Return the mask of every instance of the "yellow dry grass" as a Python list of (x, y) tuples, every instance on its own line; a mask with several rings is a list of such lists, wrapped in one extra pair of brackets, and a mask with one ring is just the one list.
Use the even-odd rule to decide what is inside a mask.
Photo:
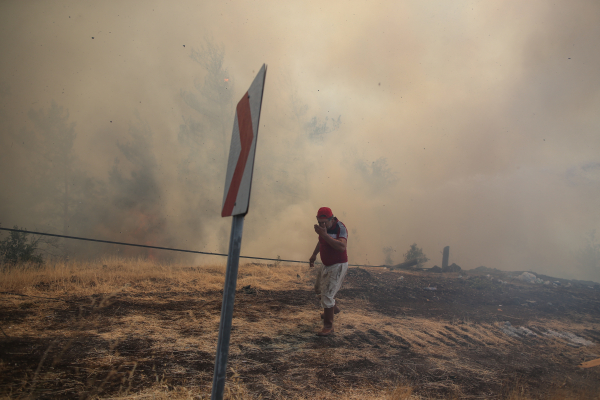
[[(158, 280), (162, 286), (168, 285), (173, 289), (192, 288), (196, 290), (219, 290), (223, 289), (225, 264), (202, 265), (162, 263), (140, 258), (126, 259), (115, 257), (108, 257), (95, 261), (77, 261), (48, 263), (39, 267), (35, 265), (23, 265), (0, 271), (0, 291), (15, 292), (26, 294), (34, 294), (42, 292), (58, 295), (85, 295), (113, 293), (123, 291), (134, 291), (136, 286), (145, 291), (153, 287)], [(307, 266), (290, 265), (244, 264), (239, 266), (238, 287), (249, 285), (264, 290), (290, 290), (290, 285), (305, 279), (310, 272)]]
[[(405, 385), (399, 385), (391, 383), (384, 388), (369, 387), (333, 392), (326, 392), (313, 396), (307, 397), (300, 395), (291, 399), (282, 395), (278, 396), (276, 387), (270, 394), (279, 399), (302, 400), (362, 400), (366, 399), (375, 400), (414, 400), (421, 399), (421, 397), (414, 395), (412, 387)], [(200, 400), (209, 399), (211, 395), (199, 390), (179, 387), (171, 390), (164, 386), (158, 385), (138, 393), (124, 396), (114, 397), (117, 400), (142, 400), (146, 399), (159, 400)], [(237, 381), (228, 384), (225, 391), (224, 399), (229, 400), (258, 400), (260, 397), (253, 395), (244, 384)]]
[[(214, 292), (223, 289), (225, 265), (208, 265), (164, 264), (141, 259), (124, 259), (112, 257), (93, 262), (75, 262), (49, 264), (38, 269), (26, 266), (0, 272), (0, 291), (50, 298), (61, 298), (90, 296), (88, 309), (100, 309), (110, 304), (112, 298), (121, 295), (135, 295), (136, 302), (157, 306), (166, 301), (156, 293), (175, 292), (190, 304), (189, 309), (166, 310), (160, 314), (130, 314), (108, 320), (99, 313), (89, 313), (84, 317), (74, 316), (75, 323), (50, 332), (44, 328), (46, 321), (56, 310), (68, 308), (63, 302), (34, 302), (18, 297), (2, 299), (5, 304), (16, 309), (33, 309), (35, 313), (8, 327), (6, 332), (12, 337), (35, 335), (40, 338), (60, 335), (67, 339), (93, 334), (111, 344), (86, 355), (88, 366), (112, 373), (115, 365), (123, 365), (134, 375), (136, 365), (114, 350), (118, 343), (132, 337), (147, 337), (152, 343), (152, 350), (164, 354), (191, 349), (210, 354), (215, 352), (220, 314), (205, 310), (203, 303), (215, 298)], [(236, 300), (231, 343), (246, 343), (245, 351), (265, 351), (255, 343), (267, 335), (274, 341), (268, 348), (275, 356), (274, 362), (290, 363), (289, 354), (310, 354), (316, 359), (326, 359), (335, 365), (377, 357), (368, 350), (349, 347), (310, 349), (296, 343), (289, 343), (281, 338), (313, 336), (320, 323), (310, 305), (287, 308), (285, 320), (278, 312), (266, 311), (253, 303), (252, 298), (240, 295)], [(460, 353), (460, 348), (444, 346), (448, 322), (420, 317), (392, 317), (368, 312), (368, 300), (364, 298), (343, 298), (344, 312), (336, 317), (336, 325), (348, 332), (374, 330), (401, 337), (416, 345), (410, 350), (425, 358), (440, 372), (473, 376), (483, 382), (493, 379), (493, 373)], [(313, 270), (301, 265), (282, 265), (246, 264), (240, 266), (237, 287), (249, 286), (256, 290), (311, 290)], [(297, 394), (291, 399), (352, 400), (364, 399), (389, 400), (424, 399), (415, 393), (410, 382), (388, 382), (375, 387), (366, 382), (346, 389), (319, 387), (316, 396), (305, 397), (301, 394), (306, 387), (317, 388), (315, 383), (287, 381), (286, 388)], [(165, 374), (178, 375), (187, 372), (179, 365), (175, 364), (153, 378), (154, 384), (136, 393), (129, 393), (126, 378), (122, 393), (109, 397), (116, 399), (210, 399), (210, 374), (204, 371), (197, 378), (205, 384), (197, 387), (168, 386), (163, 381)], [(226, 383), (226, 399), (260, 399), (244, 381), (245, 374), (255, 365), (253, 360), (244, 358), (240, 347), (231, 345), (229, 369), (234, 374)], [(496, 324), (458, 321), (451, 329), (460, 329), (474, 339), (491, 344), (500, 351), (520, 344), (508, 336), (499, 334)], [(549, 399), (599, 399), (598, 394), (559, 389)], [(281, 387), (262, 376), (257, 383), (271, 398), (286, 399)], [(537, 399), (524, 385), (509, 390), (504, 398), (512, 400)], [(451, 383), (444, 383), (445, 393), (453, 393), (452, 398), (461, 398), (461, 388)], [(562, 328), (557, 322), (539, 320), (535, 325)], [(260, 318), (255, 321), (244, 318), (245, 313), (260, 312)], [(298, 370), (319, 372), (309, 365), (294, 365)], [(43, 379), (54, 379), (53, 372), (45, 370)], [(181, 333), (193, 328), (201, 333), (191, 335)], [(111, 323), (110, 329), (98, 329)], [(0, 373), (9, 366), (0, 365)], [(140, 357), (136, 362), (146, 361)]]

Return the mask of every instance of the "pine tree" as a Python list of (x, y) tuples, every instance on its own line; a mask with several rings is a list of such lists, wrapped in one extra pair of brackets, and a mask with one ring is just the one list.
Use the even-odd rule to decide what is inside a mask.
[[(2, 265), (2, 269), (7, 267), (10, 268), (18, 264), (24, 263), (43, 264), (43, 258), (37, 252), (40, 238), (34, 239), (30, 238), (28, 233), (20, 232), (16, 232), (12, 231), (4, 240), (0, 241), (0, 264)], [(15, 225), (12, 229), (26, 230)]]
[(408, 251), (404, 255), (404, 262), (416, 259), (418, 260), (418, 264), (417, 264), (416, 268), (422, 268), (424, 263), (428, 261), (430, 261), (429, 260), (423, 252), (422, 248), (418, 248), (416, 243), (413, 243), (410, 247)]

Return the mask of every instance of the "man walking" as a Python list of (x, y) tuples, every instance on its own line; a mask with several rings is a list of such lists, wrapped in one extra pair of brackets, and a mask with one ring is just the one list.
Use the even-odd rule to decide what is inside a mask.
[(315, 286), (316, 293), (321, 295), (321, 305), (324, 309), (324, 313), (320, 316), (324, 319), (323, 329), (316, 334), (320, 336), (330, 336), (334, 331), (333, 322), (335, 314), (339, 313), (339, 309), (336, 305), (334, 297), (340, 288), (348, 268), (348, 260), (346, 251), (348, 234), (345, 225), (334, 216), (330, 208), (326, 207), (322, 207), (318, 210), (317, 217), (318, 224), (314, 224), (314, 229), (318, 236), (318, 242), (310, 259), (310, 267), (313, 267), (318, 253), (324, 266), (318, 271)]

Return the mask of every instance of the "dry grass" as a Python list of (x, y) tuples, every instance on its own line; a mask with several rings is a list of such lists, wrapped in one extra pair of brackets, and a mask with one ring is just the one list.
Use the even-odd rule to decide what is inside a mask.
[[(0, 272), (0, 291), (16, 292), (26, 294), (33, 294), (44, 292), (56, 295), (87, 295), (118, 292), (124, 290), (135, 290), (136, 285), (141, 289), (146, 290), (152, 287), (154, 282), (159, 281), (164, 285), (165, 281), (175, 289), (189, 288), (205, 291), (223, 289), (225, 265), (219, 264), (199, 266), (180, 264), (159, 263), (144, 259), (126, 259), (110, 257), (95, 261), (78, 261), (49, 263), (39, 267), (32, 265), (23, 265)], [(246, 264), (239, 267), (238, 287), (249, 285), (264, 290), (289, 290), (291, 284), (304, 280), (310, 272), (307, 266), (300, 266), (256, 264)]]
[[(342, 391), (332, 392), (324, 391), (324, 393), (307, 397), (301, 395), (292, 398), (283, 396), (275, 398), (295, 400), (362, 400), (366, 399), (375, 400), (411, 400), (421, 399), (421, 397), (414, 395), (412, 387), (403, 385), (395, 385), (391, 383), (384, 388), (369, 387), (357, 389), (350, 389)], [(124, 396), (115, 397), (116, 400), (141, 400), (145, 399), (160, 400), (190, 400), (209, 399), (211, 394), (195, 389), (183, 388), (179, 387), (171, 390), (166, 387), (157, 386), (138, 393)], [(223, 399), (230, 400), (257, 400), (262, 397), (253, 395), (246, 386), (239, 382), (228, 383)]]
[[(571, 388), (567, 389), (559, 387), (544, 396), (544, 400), (596, 400), (600, 399), (600, 393), (595, 392), (585, 388)], [(523, 385), (516, 385), (517, 387), (512, 390), (505, 399), (508, 400), (526, 400), (537, 399), (540, 397), (533, 394)]]
[[(355, 388), (339, 391), (329, 391), (325, 390), (320, 394), (307, 397), (301, 395), (292, 397), (274, 397), (279, 399), (300, 400), (422, 400), (436, 399), (439, 397), (424, 397), (413, 393), (413, 388), (409, 385), (389, 383), (378, 387), (370, 387), (366, 385), (362, 388)], [(141, 400), (145, 399), (160, 400), (206, 400), (210, 399), (210, 394), (199, 390), (179, 387), (171, 390), (164, 386), (158, 385), (138, 393), (124, 396), (113, 397), (117, 400)], [(582, 390), (573, 389), (569, 390), (559, 389), (544, 396), (544, 400), (595, 400), (600, 399), (600, 394)], [(231, 382), (227, 384), (224, 399), (229, 400), (258, 400), (262, 398), (253, 394), (246, 386), (238, 382)], [(514, 388), (503, 400), (540, 400), (539, 396), (530, 393), (524, 388)], [(466, 398), (459, 395), (449, 395), (446, 399), (456, 400)]]
[[(79, 337), (96, 338), (99, 343), (108, 343), (85, 353), (83, 362), (96, 380), (86, 383), (79, 394), (83, 398), (101, 398), (99, 385), (118, 376), (122, 381), (121, 390), (109, 398), (124, 399), (209, 399), (212, 374), (206, 370), (194, 372), (193, 383), (173, 386), (166, 383), (165, 376), (189, 376), (189, 358), (215, 353), (219, 320), (219, 291), (223, 288), (225, 265), (204, 266), (160, 263), (139, 259), (106, 258), (96, 262), (75, 262), (51, 264), (38, 269), (23, 267), (1, 272), (0, 291), (52, 298), (91, 297), (80, 309), (79, 315), (73, 315), (73, 322), (55, 323), (47, 330), (53, 314), (70, 310), (67, 303), (6, 296), (1, 299), (5, 307), (31, 311), (28, 316), (4, 328), (10, 337), (34, 337), (50, 341), (57, 337), (64, 337), (62, 354), (49, 347), (40, 358), (37, 369), (22, 385), (31, 393), (44, 382), (71, 378), (51, 369)], [(429, 398), (415, 393), (419, 388), (410, 382), (387, 382), (374, 385), (365, 380), (352, 387), (330, 387), (319, 382), (289, 379), (275, 382), (252, 371), (262, 363), (248, 355), (269, 353), (271, 364), (286, 364), (287, 376), (315, 376), (327, 369), (327, 363), (338, 365), (381, 358), (380, 347), (339, 346), (335, 349), (310, 345), (310, 340), (320, 323), (315, 305), (284, 305), (284, 309), (271, 310), (269, 301), (257, 301), (261, 297), (241, 294), (236, 299), (231, 344), (238, 344), (230, 347), (229, 377), (226, 386), (226, 398), (235, 400), (264, 398), (306, 400), (310, 399), (337, 400), (349, 399), (400, 400)], [(413, 344), (411, 352), (426, 360), (430, 368), (440, 375), (464, 375), (485, 382), (494, 380), (494, 372), (464, 355), (468, 347), (448, 346), (443, 343), (454, 329), (492, 347), (500, 354), (522, 344), (500, 333), (497, 324), (460, 321), (455, 323), (422, 317), (392, 317), (370, 312), (367, 298), (342, 298), (344, 311), (336, 317), (336, 325), (348, 335), (374, 330), (390, 337), (400, 337)], [(312, 270), (305, 266), (246, 264), (239, 268), (237, 288), (249, 285), (259, 291), (312, 290)], [(142, 374), (140, 366), (159, 354), (165, 362), (160, 372), (146, 372), (148, 385), (135, 392), (129, 390), (133, 376)], [(152, 345), (146, 354), (136, 354), (134, 358), (116, 351), (117, 346), (132, 338), (146, 338)], [(548, 399), (599, 399), (598, 394), (570, 387), (557, 387)], [(450, 381), (424, 383), (430, 393), (440, 390), (453, 398), (464, 398), (460, 387)], [(539, 399), (524, 385), (516, 384), (503, 398), (513, 400)], [(115, 298), (130, 302), (143, 311), (120, 314), (114, 306), (109, 315), (102, 311), (110, 306)], [(553, 321), (534, 321), (539, 327), (572, 328)], [(11, 367), (1, 364), (0, 375)], [(4, 398), (24, 397), (22, 392)], [(174, 302), (185, 305), (174, 308)], [(562, 352), (576, 351), (567, 347)]]

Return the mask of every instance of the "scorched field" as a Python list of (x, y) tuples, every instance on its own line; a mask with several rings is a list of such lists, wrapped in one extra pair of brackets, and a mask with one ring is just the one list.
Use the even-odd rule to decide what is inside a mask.
[[(335, 336), (324, 338), (314, 335), (321, 324), (318, 298), (312, 290), (313, 271), (306, 266), (251, 264), (240, 266), (231, 338), (226, 395), (230, 399), (483, 399), (600, 399), (600, 367), (580, 368), (582, 362), (600, 358), (600, 288), (592, 284), (554, 280), (544, 284), (523, 282), (513, 273), (482, 269), (450, 274), (380, 268), (350, 268), (337, 302), (343, 311), (335, 317)], [(1, 398), (72, 399), (205, 399), (210, 397), (224, 279), (224, 267), (168, 264), (112, 258), (94, 263), (48, 264), (39, 269), (21, 267), (3, 271), (0, 283), (0, 394)]]

